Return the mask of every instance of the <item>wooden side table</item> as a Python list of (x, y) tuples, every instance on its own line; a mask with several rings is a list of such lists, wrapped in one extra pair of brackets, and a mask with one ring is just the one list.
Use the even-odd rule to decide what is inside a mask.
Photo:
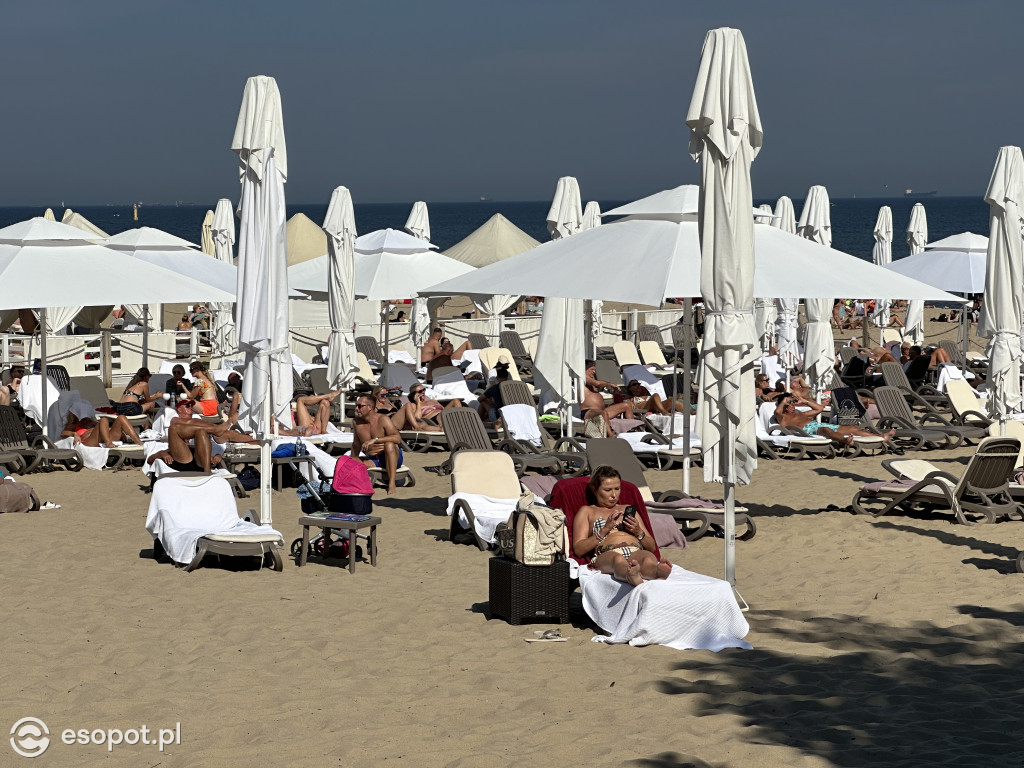
[(370, 528), (368, 535), (364, 536), (368, 543), (370, 562), (371, 566), (376, 566), (377, 549), (376, 529), (383, 519), (371, 515), (368, 520), (360, 521), (348, 521), (323, 517), (301, 516), (298, 523), (303, 526), (302, 547), (298, 564), (299, 567), (306, 565), (310, 536), (310, 527), (322, 528), (324, 536), (324, 550), (325, 554), (330, 547), (332, 530), (347, 531), (349, 543), (349, 572), (354, 574), (356, 558), (356, 545), (359, 537), (358, 530)]

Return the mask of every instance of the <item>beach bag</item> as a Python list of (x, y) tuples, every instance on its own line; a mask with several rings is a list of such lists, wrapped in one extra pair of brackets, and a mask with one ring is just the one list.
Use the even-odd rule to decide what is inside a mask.
[(237, 478), (244, 490), (249, 491), (254, 490), (260, 487), (260, 471), (255, 467), (251, 466), (247, 466), (237, 473)]
[(834, 423), (840, 426), (858, 425), (865, 412), (854, 389), (845, 387), (833, 389), (831, 393), (831, 403)]
[(554, 510), (561, 518), (560, 530), (556, 534), (557, 547), (555, 551), (547, 554), (540, 554), (540, 537), (538, 520), (534, 511), (535, 497), (532, 492), (526, 492), (520, 499), (515, 510), (506, 522), (497, 524), (495, 533), (502, 555), (529, 566), (548, 566), (564, 558), (569, 549), (569, 537), (564, 517), (560, 511)]
[(292, 443), (285, 443), (278, 446), (271, 454), (272, 458), (285, 458), (306, 456), (308, 452), (305, 446), (299, 441)]
[(342, 455), (337, 459), (331, 484), (333, 491), (343, 494), (359, 494), (372, 495), (374, 491), (366, 465), (362, 462), (347, 455)]

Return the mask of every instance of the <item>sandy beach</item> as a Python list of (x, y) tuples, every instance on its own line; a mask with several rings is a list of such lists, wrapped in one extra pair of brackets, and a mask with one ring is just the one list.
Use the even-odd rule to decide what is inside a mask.
[[(141, 472), (56, 472), (24, 478), (61, 510), (0, 516), (0, 561), (3, 574), (0, 686), (6, 723), (33, 716), (46, 722), (54, 742), (39, 760), (42, 765), (227, 766), (231, 765), (458, 766), (553, 765), (711, 766), (1020, 765), (1024, 755), (1016, 730), (1024, 703), (1018, 680), (1024, 611), (1013, 561), (1024, 542), (1018, 523), (965, 527), (944, 518), (866, 518), (823, 508), (847, 506), (860, 483), (885, 476), (878, 458), (761, 462), (752, 484), (739, 490), (739, 498), (758, 518), (758, 535), (737, 545), (738, 589), (749, 603), (752, 651), (709, 652), (599, 645), (576, 592), (567, 643), (528, 645), (534, 628), (487, 619), (487, 553), (449, 542), (443, 504), (451, 481), (423, 470), (445, 457), (437, 452), (409, 457), (419, 483), (387, 500), (379, 491), (374, 508), (382, 517), (378, 566), (311, 563), (300, 569), (288, 557), (283, 574), (234, 566), (204, 567), (190, 574), (151, 558), (152, 540), (143, 527), (148, 503)], [(58, 740), (63, 729), (173, 728), (180, 722), (181, 743), (166, 747), (67, 745)], [(691, 570), (721, 577), (724, 542), (708, 537), (666, 556)], [(274, 495), (274, 522), (289, 543), (300, 534), (297, 501), (291, 489)], [(973, 449), (964, 448), (920, 456), (957, 473)], [(680, 472), (647, 471), (654, 490), (680, 487)], [(694, 469), (692, 492), (720, 498), (721, 487), (705, 486)], [(258, 503), (256, 496), (238, 502), (241, 510)]]

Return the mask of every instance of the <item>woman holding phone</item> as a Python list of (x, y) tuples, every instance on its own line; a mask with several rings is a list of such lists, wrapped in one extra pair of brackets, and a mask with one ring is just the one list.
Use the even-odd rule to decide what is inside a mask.
[(646, 580), (668, 577), (672, 567), (666, 559), (659, 561), (654, 554), (655, 544), (652, 536), (645, 526), (635, 507), (620, 505), (621, 479), (619, 472), (610, 466), (600, 466), (593, 473), (587, 488), (596, 500), (596, 504), (582, 507), (576, 514), (573, 527), (573, 550), (580, 556), (592, 553), (593, 559), (589, 566), (618, 580), (636, 586)]

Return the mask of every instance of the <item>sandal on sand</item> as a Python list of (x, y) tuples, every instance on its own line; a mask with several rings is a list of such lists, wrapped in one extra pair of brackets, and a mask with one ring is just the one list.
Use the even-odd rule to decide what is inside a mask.
[(45, 501), (40, 504), (39, 509), (42, 510), (50, 510), (61, 509), (61, 505), (49, 501)]
[(561, 637), (560, 629), (551, 629), (544, 631), (535, 631), (536, 638), (524, 638), (525, 641), (529, 643), (550, 642), (567, 642), (568, 638)]

